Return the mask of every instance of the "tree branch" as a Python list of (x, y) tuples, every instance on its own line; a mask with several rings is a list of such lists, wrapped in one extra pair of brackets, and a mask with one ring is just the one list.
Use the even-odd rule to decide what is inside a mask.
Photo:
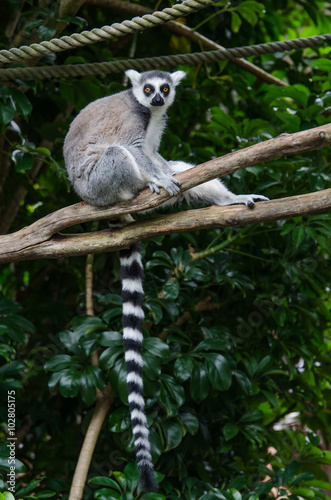
[[(56, 233), (68, 227), (84, 222), (111, 218), (156, 207), (168, 199), (168, 194), (163, 188), (159, 195), (150, 193), (149, 189), (145, 189), (133, 200), (108, 208), (92, 207), (83, 202), (59, 210), (12, 234), (0, 236), (0, 263), (41, 258), (56, 258), (93, 253), (100, 253), (117, 250), (133, 243), (156, 235), (214, 227), (226, 227), (250, 224), (307, 214), (319, 213), (330, 209), (330, 190), (256, 204), (254, 211), (242, 206), (226, 207), (215, 207), (159, 216), (152, 219), (133, 223), (122, 229), (112, 232), (108, 230), (89, 234), (64, 235)], [(181, 182), (183, 191), (214, 178), (234, 172), (240, 169), (283, 156), (314, 150), (331, 143), (331, 123), (323, 126), (293, 134), (283, 134), (278, 137), (229, 154), (202, 164), (175, 176)]]
[(206, 208), (159, 216), (143, 221), (132, 223), (122, 229), (113, 232), (106, 230), (90, 233), (69, 235), (63, 234), (54, 235), (51, 239), (29, 247), (22, 241), (20, 249), (12, 251), (10, 243), (2, 247), (0, 254), (0, 263), (43, 258), (59, 258), (114, 251), (124, 248), (136, 242), (157, 236), (202, 229), (221, 228), (253, 224), (281, 219), (314, 214), (325, 212), (331, 209), (331, 188), (319, 192), (290, 197), (256, 204), (253, 210), (241, 205), (223, 207), (213, 206)]
[[(209, 39), (188, 27), (187, 26), (176, 21), (170, 21), (164, 24), (164, 27), (180, 36), (183, 36), (192, 41), (200, 45), (207, 50), (224, 50), (224, 47)], [(132, 3), (127, 1), (117, 0), (87, 0), (86, 3), (103, 7), (111, 8), (132, 14), (141, 16), (153, 12), (153, 10), (141, 5)], [(277, 78), (248, 61), (244, 59), (234, 59), (230, 62), (255, 75), (259, 79), (278, 86), (287, 86), (288, 84)]]
[(92, 418), (87, 431), (80, 454), (73, 479), (69, 496), (69, 500), (81, 500), (86, 482), (87, 476), (95, 446), (102, 427), (103, 423), (114, 398), (111, 392), (110, 384), (108, 384), (102, 391), (98, 390), (97, 393), (96, 403)]

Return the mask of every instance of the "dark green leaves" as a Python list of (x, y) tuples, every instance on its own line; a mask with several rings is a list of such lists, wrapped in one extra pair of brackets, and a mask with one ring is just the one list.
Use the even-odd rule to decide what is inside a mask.
[[(35, 333), (35, 327), (31, 322), (19, 314), (21, 312), (22, 308), (17, 302), (5, 300), (0, 295), (0, 341), (7, 342), (11, 340), (20, 343), (25, 341), (26, 335)], [(0, 350), (2, 345), (2, 351), (0, 351), (4, 357), (7, 357), (10, 350), (5, 348), (5, 344), (0, 344)]]
[(206, 364), (207, 371), (209, 379), (212, 385), (217, 389), (222, 390), (226, 390), (230, 388), (232, 377), (230, 365), (226, 358), (220, 354), (214, 353), (205, 354)]
[(196, 402), (200, 402), (204, 400), (208, 396), (210, 388), (210, 384), (205, 366), (202, 362), (197, 362), (194, 366), (192, 375), (190, 383), (190, 392), (191, 396)]
[(16, 112), (26, 117), (31, 113), (32, 107), (30, 102), (24, 93), (14, 88), (0, 87), (0, 124), (4, 127), (13, 120)]

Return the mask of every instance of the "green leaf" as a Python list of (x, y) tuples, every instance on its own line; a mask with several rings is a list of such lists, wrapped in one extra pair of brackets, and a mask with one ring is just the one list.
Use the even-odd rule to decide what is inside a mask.
[(237, 435), (239, 431), (239, 429), (238, 425), (230, 423), (228, 423), (224, 426), (223, 431), (223, 433), (226, 440), (227, 441), (231, 439)]
[(179, 416), (185, 427), (190, 434), (194, 435), (198, 432), (199, 428), (199, 422), (197, 418), (193, 415), (189, 413), (180, 413)]
[(3, 500), (15, 500), (14, 496), (11, 494), (13, 493), (11, 493), (7, 491), (8, 492), (5, 492), (2, 494)]
[(210, 384), (208, 378), (206, 369), (203, 363), (197, 361), (194, 366), (190, 383), (190, 392), (191, 396), (196, 402), (200, 402), (204, 400), (208, 396), (210, 388)]
[(249, 23), (254, 26), (258, 21), (258, 17), (255, 12), (255, 11), (251, 9), (251, 7), (246, 5), (246, 2), (241, 3), (237, 8), (237, 12), (239, 12), (242, 17)]
[(279, 325), (283, 327), (285, 324), (287, 317), (286, 310), (282, 307), (277, 307), (272, 314), (273, 317), (278, 324)]
[(17, 89), (12, 89), (11, 92), (15, 107), (16, 111), (20, 114), (21, 114), (26, 118), (32, 111), (32, 106), (28, 98), (27, 97), (24, 93)]
[(235, 12), (231, 12), (231, 28), (234, 33), (237, 33), (239, 30), (242, 23), (240, 16)]
[(139, 471), (137, 465), (132, 463), (130, 463), (125, 467), (124, 471), (127, 483), (127, 488), (133, 493), (135, 490), (139, 482)]
[(199, 343), (194, 350), (195, 352), (199, 352), (205, 350), (224, 350), (225, 348), (225, 342), (223, 339), (211, 338), (212, 339), (207, 339)]
[(42, 478), (39, 479), (41, 480), (35, 479), (34, 479), (26, 486), (20, 489), (17, 493), (20, 496), (18, 497), (25, 496), (35, 490), (35, 489), (40, 483), (42, 481), (46, 478), (44, 477)]
[(189, 356), (181, 356), (181, 357), (177, 359), (174, 365), (174, 373), (179, 382), (183, 382), (185, 381), (191, 376), (194, 364), (193, 359)]
[(110, 414), (109, 419), (109, 430), (112, 432), (119, 433), (124, 431), (128, 429), (130, 426), (131, 421), (130, 420), (130, 415), (129, 411), (127, 407), (123, 407), (116, 410)]
[(33, 149), (35, 150), (34, 151), (44, 155), (48, 158), (51, 158), (51, 153), (49, 149), (44, 147), (37, 147)]
[(313, 67), (321, 70), (326, 72), (330, 72), (331, 70), (331, 62), (329, 59), (325, 58), (318, 58), (313, 60)]
[(45, 366), (45, 370), (48, 371), (59, 371), (64, 369), (67, 368), (74, 363), (73, 359), (71, 356), (67, 355), (57, 355), (53, 357), (53, 358), (46, 362)]
[(69, 369), (64, 372), (61, 372), (61, 376), (59, 380), (60, 393), (65, 397), (73, 397), (77, 396), (80, 388), (81, 378), (81, 372), (74, 368)]
[(171, 376), (167, 375), (163, 375), (160, 381), (161, 382), (160, 393), (159, 397), (160, 401), (164, 406), (169, 416), (177, 415), (179, 406), (180, 407), (185, 403), (185, 393), (183, 388), (177, 384), (177, 383)]
[(232, 374), (230, 365), (227, 359), (223, 355), (215, 353), (205, 353), (206, 365), (207, 371), (209, 379), (211, 383), (216, 389), (223, 390), (227, 390), (231, 386), (232, 378)]
[(243, 415), (240, 419), (240, 423), (247, 423), (254, 422), (259, 420), (263, 417), (263, 413), (259, 410), (257, 409), (255, 410), (249, 411)]
[(156, 324), (157, 324), (162, 320), (163, 314), (162, 308), (159, 305), (159, 304), (154, 301), (150, 300), (146, 300), (145, 303), (146, 308), (149, 309), (155, 323)]
[[(124, 359), (120, 359), (116, 361), (114, 366), (111, 370), (109, 376), (110, 381), (112, 388), (119, 396), (122, 402), (126, 405), (128, 404), (127, 384), (126, 381), (126, 370), (125, 363)], [(152, 358), (158, 360), (153, 355)]]
[(96, 333), (90, 333), (79, 338), (78, 344), (79, 344), (84, 355), (87, 356), (89, 355), (98, 348), (99, 344), (99, 342), (98, 342), (100, 334), (95, 332)]
[(125, 494), (119, 493), (119, 492), (109, 488), (99, 488), (95, 493), (95, 499), (98, 500), (123, 500)]
[(0, 324), (2, 322), (6, 324), (12, 325), (16, 324), (15, 325), (29, 333), (34, 334), (36, 330), (35, 326), (28, 320), (25, 318), (21, 316), (15, 314), (11, 314), (10, 316), (1, 320), (0, 319)]
[(167, 500), (166, 497), (161, 494), (157, 493), (146, 493), (148, 494), (144, 494), (141, 498), (141, 500)]
[(80, 338), (85, 334), (79, 329), (77, 329), (73, 331), (67, 330), (60, 332), (59, 337), (60, 340), (65, 347), (74, 354), (81, 354), (79, 346), (79, 342)]
[(236, 379), (238, 383), (241, 387), (245, 394), (250, 394), (251, 392), (252, 385), (250, 380), (249, 379), (246, 374), (238, 370), (234, 370), (233, 373), (234, 378)]
[(165, 300), (176, 300), (179, 294), (180, 286), (177, 280), (173, 279), (169, 279), (165, 284), (163, 288), (164, 296)]
[(47, 499), (55, 496), (57, 493), (53, 491), (49, 490), (48, 490), (37, 491), (34, 496), (36, 498), (45, 498)]
[(275, 395), (267, 391), (262, 390), (262, 392), (272, 405), (275, 409), (276, 408), (279, 406), (277, 398)]
[(106, 384), (106, 380), (104, 374), (100, 368), (96, 366), (88, 366), (86, 370), (91, 379), (96, 387), (100, 389), (100, 390), (104, 388)]
[(32, 168), (33, 166), (34, 161), (34, 157), (30, 153), (26, 153), (20, 150), (15, 150), (12, 154), (12, 160), (14, 161), (16, 170), (19, 172), (23, 172)]
[(112, 479), (107, 477), (101, 476), (96, 476), (94, 477), (88, 481), (90, 483), (108, 487), (117, 490), (120, 494), (122, 491), (117, 482)]
[(164, 358), (168, 357), (170, 353), (170, 349), (168, 345), (160, 339), (155, 337), (154, 338), (150, 337), (151, 338), (145, 338), (143, 342), (144, 349), (145, 349), (150, 353), (157, 357)]
[(0, 103), (0, 123), (5, 126), (13, 120), (15, 115), (15, 109), (13, 104), (12, 101), (9, 101), (5, 103)]
[[(10, 300), (0, 300), (0, 315), (2, 316), (6, 315), (20, 312), (22, 310), (22, 306), (18, 303), (14, 301)], [(0, 318), (0, 322), (1, 320), (3, 318)]]
[(119, 332), (113, 331), (105, 331), (100, 334), (100, 336), (99, 341), (100, 345), (108, 347), (122, 347), (123, 345), (123, 336)]
[(165, 451), (168, 451), (177, 447), (181, 442), (183, 438), (183, 434), (182, 429), (179, 423), (173, 420), (169, 420), (165, 422), (164, 422), (162, 426), (164, 433), (165, 431), (166, 441), (166, 447)]
[(81, 377), (81, 382), (80, 393), (83, 400), (85, 404), (89, 406), (93, 404), (95, 400), (96, 396), (96, 389), (94, 381), (94, 379), (91, 375), (90, 371), (87, 369), (82, 372)]
[(296, 226), (292, 233), (292, 237), (294, 242), (298, 248), (304, 239), (305, 235), (305, 228), (302, 226)]
[(51, 39), (56, 33), (56, 27), (42, 26), (41, 25), (38, 29), (38, 34), (41, 39), (47, 41)]
[(299, 488), (291, 491), (291, 494), (294, 495), (305, 498), (310, 499), (316, 498), (315, 497), (315, 491), (309, 488)]
[(54, 372), (49, 379), (48, 384), (49, 388), (51, 391), (55, 389), (56, 386), (59, 382), (63, 374), (63, 371), (58, 371), (60, 372)]
[(118, 347), (114, 348), (110, 347), (107, 349), (100, 355), (99, 360), (100, 365), (101, 369), (106, 370), (107, 370), (113, 367), (115, 363), (119, 356), (123, 354), (123, 347)]

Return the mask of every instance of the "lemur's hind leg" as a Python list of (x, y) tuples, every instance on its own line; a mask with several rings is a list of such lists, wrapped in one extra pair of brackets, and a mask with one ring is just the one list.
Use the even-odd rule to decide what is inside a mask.
[[(189, 205), (208, 205), (213, 204), (221, 206), (237, 204), (244, 204), (250, 207), (253, 207), (256, 201), (266, 201), (269, 199), (262, 195), (253, 194), (245, 195), (237, 195), (228, 190), (224, 184), (217, 179), (214, 179), (192, 188), (182, 193), (181, 196)], [(179, 161), (169, 161), (168, 163), (173, 174), (180, 173), (193, 167), (194, 165)]]
[(132, 154), (125, 147), (119, 146), (109, 146), (90, 171), (88, 178), (80, 177), (75, 180), (74, 186), (79, 195), (87, 202), (95, 206), (112, 206), (123, 201), (130, 200), (142, 189), (146, 186), (136, 161)]

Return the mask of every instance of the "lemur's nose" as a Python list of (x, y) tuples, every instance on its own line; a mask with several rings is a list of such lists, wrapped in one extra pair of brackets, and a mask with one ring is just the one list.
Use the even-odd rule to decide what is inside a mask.
[(152, 105), (155, 106), (162, 106), (164, 104), (164, 100), (158, 92), (153, 98), (151, 102)]

